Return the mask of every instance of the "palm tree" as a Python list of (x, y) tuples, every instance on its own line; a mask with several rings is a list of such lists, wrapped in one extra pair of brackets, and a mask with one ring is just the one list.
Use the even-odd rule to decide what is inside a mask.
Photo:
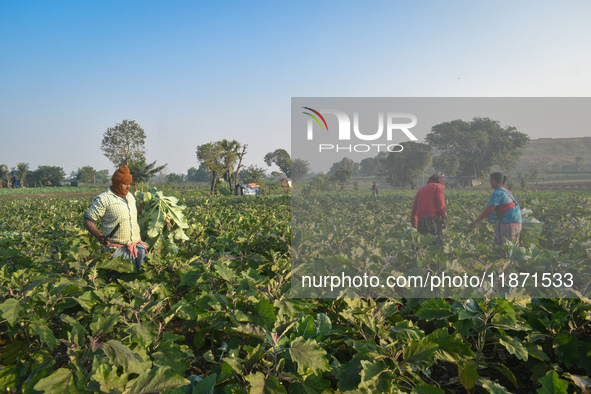
[(23, 163), (20, 162), (16, 163), (17, 172), (18, 171), (21, 183), (21, 187), (25, 188), (25, 180), (29, 170), (29, 163)]
[(4, 179), (6, 179), (6, 183), (8, 186), (8, 167), (4, 164), (0, 164), (0, 188), (4, 187)]

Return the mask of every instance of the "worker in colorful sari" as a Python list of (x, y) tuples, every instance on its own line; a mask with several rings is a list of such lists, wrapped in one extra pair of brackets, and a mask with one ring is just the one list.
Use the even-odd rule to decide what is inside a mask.
[(487, 219), (488, 223), (495, 224), (495, 245), (502, 246), (508, 241), (514, 242), (519, 239), (522, 227), (522, 220), (520, 212), (520, 208), (513, 195), (509, 190), (504, 187), (507, 177), (498, 171), (490, 175), (490, 186), (495, 190), (492, 194), (487, 207), (476, 220), (469, 224), (468, 229), (474, 229), (482, 220)]

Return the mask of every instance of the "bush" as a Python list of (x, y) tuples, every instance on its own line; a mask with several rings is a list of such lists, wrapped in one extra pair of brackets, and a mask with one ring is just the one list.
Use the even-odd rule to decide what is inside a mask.
[(223, 185), (216, 185), (216, 194), (219, 194), (223, 196), (230, 196), (234, 194), (232, 190), (230, 190), (229, 186), (225, 184), (221, 184)]

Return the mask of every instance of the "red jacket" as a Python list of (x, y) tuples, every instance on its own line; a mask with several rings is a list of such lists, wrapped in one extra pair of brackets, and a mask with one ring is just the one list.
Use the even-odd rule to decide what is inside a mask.
[(445, 218), (447, 217), (443, 187), (441, 183), (430, 182), (418, 191), (414, 202), (411, 214), (411, 225), (416, 228), (417, 226), (418, 218), (427, 216), (431, 216)]

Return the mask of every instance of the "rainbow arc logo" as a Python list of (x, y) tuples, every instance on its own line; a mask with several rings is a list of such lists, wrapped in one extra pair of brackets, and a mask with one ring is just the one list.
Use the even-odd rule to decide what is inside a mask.
[[(311, 108), (307, 107), (301, 107), (312, 112), (317, 115), (321, 119), (325, 126), (327, 131), (328, 131), (328, 128), (327, 123), (322, 115), (317, 111)], [(322, 131), (323, 127), (318, 118), (312, 114), (308, 112), (302, 112), (305, 114), (313, 118), (319, 125)]]

